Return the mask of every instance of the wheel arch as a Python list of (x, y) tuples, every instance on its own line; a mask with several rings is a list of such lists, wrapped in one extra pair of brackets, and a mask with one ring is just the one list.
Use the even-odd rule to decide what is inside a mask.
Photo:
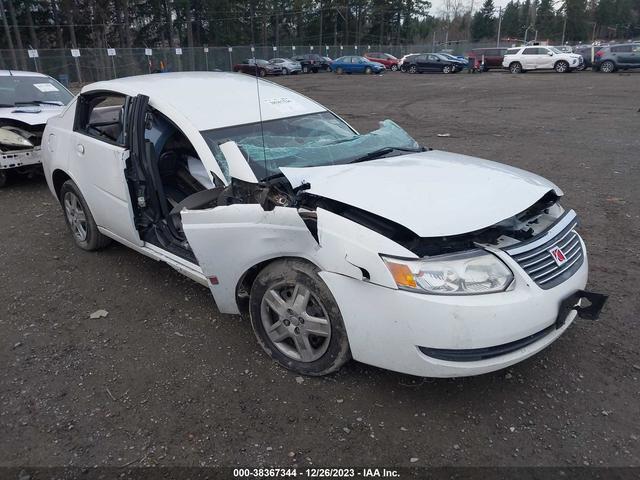
[(295, 260), (307, 263), (317, 269), (321, 269), (321, 267), (308, 258), (301, 256), (274, 256), (270, 258), (259, 262), (246, 270), (241, 276), (237, 283), (235, 291), (235, 296), (238, 309), (242, 316), (248, 316), (249, 310), (249, 296), (252, 286), (260, 272), (270, 265), (278, 261)]
[(60, 200), (60, 192), (63, 184), (68, 180), (73, 180), (69, 174), (61, 169), (55, 169), (52, 174), (52, 185), (57, 199)]

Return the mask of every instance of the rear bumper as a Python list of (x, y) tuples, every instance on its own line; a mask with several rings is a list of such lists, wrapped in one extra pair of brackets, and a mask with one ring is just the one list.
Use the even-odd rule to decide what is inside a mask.
[(33, 148), (35, 149), (28, 150), (1, 152), (0, 155), (0, 169), (4, 169), (17, 168), (32, 165), (42, 164), (42, 153), (40, 147)]

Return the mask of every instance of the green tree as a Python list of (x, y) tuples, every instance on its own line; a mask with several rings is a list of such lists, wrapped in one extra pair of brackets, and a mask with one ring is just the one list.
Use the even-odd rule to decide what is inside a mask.
[(502, 36), (519, 38), (522, 34), (522, 25), (520, 19), (519, 12), (520, 4), (512, 0), (507, 3), (503, 12), (502, 24), (501, 28)]
[(537, 9), (536, 14), (535, 27), (538, 31), (538, 38), (548, 39), (550, 37), (555, 33), (555, 13), (552, 0), (540, 0)]
[(496, 20), (494, 16), (495, 10), (493, 0), (485, 0), (481, 9), (473, 15), (473, 18), (471, 24), (471, 35), (473, 40), (476, 41), (493, 37), (496, 33)]
[(588, 21), (586, 0), (565, 0), (564, 5), (564, 9), (567, 21), (565, 39), (569, 41), (584, 41), (588, 39)]

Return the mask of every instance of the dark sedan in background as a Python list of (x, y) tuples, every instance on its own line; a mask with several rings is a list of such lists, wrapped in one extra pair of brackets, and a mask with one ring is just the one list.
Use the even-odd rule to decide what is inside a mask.
[(434, 53), (422, 53), (420, 54), (414, 54), (404, 57), (401, 66), (401, 70), (412, 74), (416, 73), (431, 72), (441, 72), (446, 74), (459, 72), (465, 68), (465, 64), (461, 61), (448, 58), (443, 55)]
[(260, 59), (244, 59), (243, 61), (233, 66), (233, 71), (264, 77), (268, 75), (278, 75), (282, 74), (282, 67), (276, 64), (269, 63), (268, 61)]

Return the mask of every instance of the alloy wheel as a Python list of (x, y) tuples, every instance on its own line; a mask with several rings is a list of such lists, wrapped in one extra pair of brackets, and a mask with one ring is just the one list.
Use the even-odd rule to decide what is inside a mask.
[(398, 70), (398, 66), (395, 64), (391, 66), (391, 70), (393, 71), (397, 71)]
[(451, 73), (451, 67), (449, 65), (445, 65), (442, 70), (444, 74), (448, 74)]
[(613, 62), (609, 61), (604, 61), (600, 67), (600, 70), (605, 73), (612, 73), (614, 70), (614, 66)]
[(564, 73), (567, 72), (568, 68), (568, 64), (566, 62), (562, 61), (561, 61), (557, 63), (555, 67), (556, 72), (560, 73)]
[(511, 63), (509, 70), (510, 68), (510, 72), (515, 74), (517, 73), (521, 73), (522, 71), (522, 67), (520, 63), (516, 62), (512, 64)]
[(67, 219), (73, 234), (79, 241), (84, 242), (87, 238), (87, 221), (85, 212), (79, 199), (73, 192), (66, 192), (64, 199), (64, 208)]
[(288, 75), (289, 73), (288, 69), (287, 68), (283, 68), (282, 70), (282, 74), (284, 75)]
[(409, 69), (409, 73), (413, 74), (417, 73), (417, 67), (414, 65), (412, 65)]
[(317, 296), (313, 294), (308, 287), (299, 282), (292, 285), (281, 285), (273, 287), (266, 292), (261, 303), (261, 319), (266, 333), (273, 344), (279, 351), (288, 357), (298, 361), (309, 363), (320, 359), (326, 352), (329, 346), (331, 337), (331, 324), (327, 310)]

